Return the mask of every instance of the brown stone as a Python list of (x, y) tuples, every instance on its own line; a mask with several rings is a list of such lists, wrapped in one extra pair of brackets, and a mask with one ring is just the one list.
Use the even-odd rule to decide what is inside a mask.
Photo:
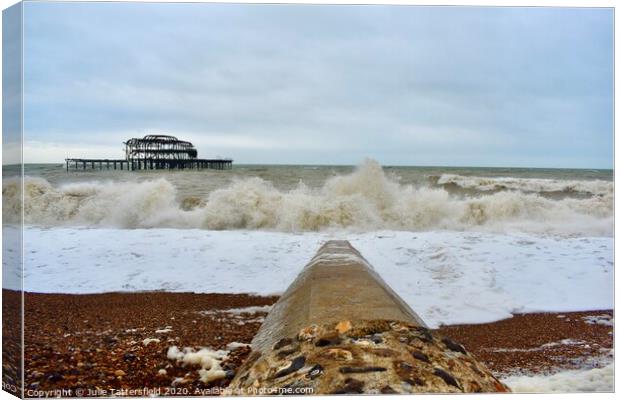
[(350, 351), (338, 348), (330, 348), (320, 353), (320, 355), (330, 359), (343, 361), (352, 360), (353, 358), (352, 354)]
[(338, 322), (335, 328), (340, 334), (344, 333), (351, 329), (351, 322), (347, 320), (342, 321)]

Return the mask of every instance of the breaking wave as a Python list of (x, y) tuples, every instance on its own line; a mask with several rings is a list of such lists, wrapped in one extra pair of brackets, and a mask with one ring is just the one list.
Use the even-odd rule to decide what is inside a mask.
[[(308, 188), (301, 181), (295, 189), (289, 191), (279, 190), (270, 182), (255, 177), (235, 181), (228, 186), (213, 191), (205, 198), (188, 198), (178, 201), (175, 186), (164, 178), (141, 182), (103, 182), (66, 184), (56, 187), (42, 178), (26, 177), (24, 184), (24, 223), (36, 225), (99, 226), (126, 228), (151, 228), (254, 229), (289, 231), (315, 231), (329, 229), (376, 230), (380, 229), (415, 230), (447, 229), (454, 230), (482, 229), (497, 231), (515, 231), (585, 235), (612, 235), (613, 217), (613, 184), (609, 182), (565, 182), (546, 180), (475, 178), (443, 175), (440, 180), (464, 186), (475, 185), (482, 194), (474, 196), (455, 196), (444, 188), (432, 185), (419, 187), (399, 183), (397, 178), (386, 175), (378, 162), (367, 160), (350, 174), (331, 177), (321, 188)], [(17, 222), (20, 204), (18, 181), (6, 180), (3, 184), (3, 215), (6, 222)], [(552, 199), (530, 192), (529, 188), (586, 190), (594, 195), (585, 198), (571, 197)], [(483, 186), (493, 187), (499, 183), (517, 190), (484, 193)]]
[(450, 186), (482, 192), (495, 192), (507, 190), (515, 190), (527, 193), (535, 193), (549, 197), (574, 197), (609, 196), (613, 196), (613, 182), (601, 180), (569, 180), (547, 179), (500, 177), (493, 178), (489, 177), (463, 176), (451, 174), (443, 174), (439, 176), (430, 177), (431, 183), (440, 187), (449, 188)]

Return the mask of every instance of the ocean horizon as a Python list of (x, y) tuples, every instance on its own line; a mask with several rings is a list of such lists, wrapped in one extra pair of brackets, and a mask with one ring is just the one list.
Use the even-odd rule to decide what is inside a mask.
[[(497, 165), (487, 166), (465, 165), (427, 165), (405, 164), (381, 164), (383, 168), (423, 168), (468, 169), (474, 169), (521, 170), (556, 170), (579, 171), (585, 170), (596, 171), (612, 171), (613, 173), (614, 168), (590, 167), (553, 167), (531, 166), (503, 166)], [(354, 167), (360, 164), (358, 163), (345, 164), (331, 163), (244, 163), (234, 162), (233, 166), (243, 167), (256, 166), (289, 166), (312, 167), (320, 166), (325, 167)], [(26, 162), (22, 163), (16, 163), (2, 164), (3, 167), (38, 166), (57, 166), (66, 168), (65, 162)], [(115, 158), (101, 158), (101, 160), (112, 160)]]

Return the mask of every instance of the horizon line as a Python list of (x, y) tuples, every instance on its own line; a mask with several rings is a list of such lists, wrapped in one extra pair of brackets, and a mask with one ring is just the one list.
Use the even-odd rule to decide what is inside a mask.
[[(400, 164), (385, 164), (379, 163), (382, 168), (403, 167), (428, 168), (469, 168), (492, 169), (527, 169), (550, 170), (595, 170), (614, 171), (615, 167), (545, 167), (535, 166), (531, 167), (523, 166), (486, 166), (464, 165), (422, 165)], [(253, 166), (257, 165), (266, 166), (306, 166), (341, 167), (356, 167), (360, 164), (332, 164), (328, 163), (324, 164), (288, 163), (233, 163), (233, 166)], [(32, 162), (22, 163), (2, 164), (2, 167), (6, 167), (26, 165), (64, 165), (64, 162), (44, 162), (42, 163)]]

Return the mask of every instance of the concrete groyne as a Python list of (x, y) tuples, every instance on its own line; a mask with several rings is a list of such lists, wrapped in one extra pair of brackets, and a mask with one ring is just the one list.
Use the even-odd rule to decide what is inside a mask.
[(330, 241), (324, 245), (276, 303), (252, 342), (252, 352), (229, 386), (231, 393), (250, 395), (257, 394), (417, 393), (466, 392), (505, 392), (510, 390), (498, 380), (461, 345), (431, 332), (420, 318), (381, 278), (359, 252), (346, 241)]

